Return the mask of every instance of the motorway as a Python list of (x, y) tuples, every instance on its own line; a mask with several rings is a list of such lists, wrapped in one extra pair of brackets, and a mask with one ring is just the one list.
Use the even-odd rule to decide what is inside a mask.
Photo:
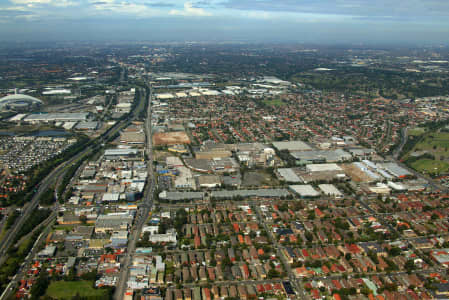
[(67, 161), (63, 163), (57, 167), (47, 176), (42, 180), (37, 191), (32, 198), (30, 202), (25, 205), (22, 211), (21, 215), (15, 223), (7, 233), (0, 246), (0, 266), (5, 260), (7, 251), (14, 241), (17, 234), (20, 229), (34, 210), (36, 209), (39, 203), (39, 200), (43, 193), (60, 177), (64, 175), (66, 168), (91, 151), (93, 147), (89, 146), (81, 152)]
[(99, 137), (94, 143), (90, 143), (85, 149), (58, 166), (48, 175), (42, 180), (37, 191), (32, 198), (24, 207), (21, 215), (9, 231), (5, 234), (5, 238), (1, 241), (0, 250), (0, 257), (4, 257), (7, 251), (11, 245), (18, 231), (34, 210), (38, 205), (39, 199), (46, 190), (61, 178), (69, 167), (80, 159), (92, 152), (96, 145), (101, 145), (106, 142), (120, 130), (129, 124), (129, 120), (136, 118), (139, 114), (140, 110), (146, 107), (140, 103), (129, 118), (121, 121), (116, 124), (105, 134)]
[(147, 117), (145, 121), (146, 143), (146, 148), (148, 159), (146, 162), (148, 170), (148, 179), (144, 194), (143, 201), (139, 206), (134, 224), (131, 231), (131, 235), (128, 241), (127, 251), (121, 262), (121, 270), (113, 298), (118, 300), (123, 299), (126, 291), (127, 283), (129, 272), (129, 268), (132, 262), (132, 258), (135, 253), (136, 244), (140, 237), (143, 226), (144, 226), (152, 207), (153, 203), (153, 198), (155, 190), (155, 179), (153, 169), (152, 124), (151, 125), (152, 107), (151, 103), (152, 99), (152, 91), (150, 86), (150, 91), (149, 95), (145, 95), (148, 103)]
[[(33, 211), (38, 207), (40, 198), (46, 190), (63, 177), (68, 168), (79, 160), (88, 155), (95, 149), (97, 145), (101, 145), (106, 142), (120, 130), (127, 126), (131, 120), (137, 117), (139, 113), (145, 106), (140, 103), (139, 104), (130, 116), (130, 117), (117, 123), (105, 134), (96, 139), (95, 143), (91, 143), (83, 150), (65, 162), (56, 167), (56, 168), (40, 182), (38, 190), (36, 192), (33, 196), (30, 202), (26, 203), (23, 208), (20, 216), (6, 234), (1, 242), (0, 249), (0, 265), (5, 262), (8, 257), (7, 252), (12, 245), (19, 230), (28, 219)], [(54, 214), (58, 211), (54, 211), (52, 215), (43, 222), (45, 222), (54, 217)]]
[(1, 295), (0, 300), (9, 299), (11, 295), (22, 278), (26, 275), (27, 267), (32, 263), (33, 259), (40, 249), (40, 244), (45, 241), (46, 238), (51, 229), (51, 227), (56, 219), (57, 213), (55, 210), (49, 218), (47, 218), (45, 224), (44, 223), (45, 228), (36, 240), (21, 266), (16, 274), (11, 280)]

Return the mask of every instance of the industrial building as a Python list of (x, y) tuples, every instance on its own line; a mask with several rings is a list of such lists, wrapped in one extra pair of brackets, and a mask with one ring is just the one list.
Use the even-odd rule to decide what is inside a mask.
[(341, 162), (348, 161), (352, 160), (352, 155), (349, 153), (341, 149), (334, 150), (323, 150), (313, 151), (315, 150), (309, 151), (295, 151), (290, 153), (295, 159), (304, 164), (326, 162), (330, 163), (337, 162)]
[(281, 142), (274, 142), (272, 143), (275, 148), (280, 151), (285, 150), (287, 150), (291, 152), (294, 151), (305, 151), (312, 150), (312, 149), (309, 145), (302, 141), (285, 141)]
[(343, 197), (343, 193), (338, 190), (334, 185), (330, 184), (322, 184), (318, 185), (319, 189), (323, 192), (323, 194), (337, 198), (341, 198)]
[(37, 114), (31, 114), (28, 116), (24, 118), (24, 121), (32, 123), (38, 123), (61, 122), (82, 122), (87, 120), (90, 114), (91, 113), (41, 113)]
[(292, 191), (300, 196), (300, 197), (305, 198), (317, 197), (320, 196), (320, 192), (316, 191), (311, 185), (290, 185), (289, 187)]
[(164, 191), (159, 194), (159, 198), (163, 200), (174, 201), (195, 200), (203, 200), (205, 194), (202, 192), (170, 192)]
[(285, 189), (258, 189), (256, 190), (231, 190), (227, 191), (225, 190), (219, 191), (215, 191), (211, 193), (211, 198), (216, 199), (231, 199), (237, 197), (247, 198), (250, 197), (260, 197), (277, 198), (286, 197), (291, 194)]
[(306, 170), (309, 172), (327, 172), (338, 171), (342, 171), (342, 170), (337, 164), (333, 163), (327, 163), (325, 164), (310, 164), (306, 166)]
[(279, 179), (284, 180), (284, 181), (294, 183), (298, 183), (302, 182), (302, 181), (294, 171), (290, 168), (278, 168), (277, 171)]

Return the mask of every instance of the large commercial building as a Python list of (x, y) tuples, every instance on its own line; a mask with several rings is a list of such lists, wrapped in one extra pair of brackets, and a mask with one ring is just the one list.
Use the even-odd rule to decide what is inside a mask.
[(45, 122), (43, 123), (56, 122), (83, 122), (87, 120), (89, 116), (89, 113), (43, 113), (39, 114), (31, 114), (25, 118), (24, 117), (24, 121), (32, 123), (38, 123)]
[(28, 109), (34, 107), (42, 105), (42, 101), (34, 97), (22, 94), (12, 94), (14, 95), (9, 95), (2, 98), (0, 98), (0, 110), (13, 109)]

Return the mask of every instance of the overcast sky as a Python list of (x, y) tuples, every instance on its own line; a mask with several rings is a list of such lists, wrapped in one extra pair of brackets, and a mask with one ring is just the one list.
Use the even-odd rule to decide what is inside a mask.
[(407, 43), (411, 44), (440, 43), (446, 44), (449, 40), (449, 0), (195, 0), (190, 1), (178, 0), (0, 0), (0, 40), (148, 40), (169, 41), (202, 40), (223, 41), (236, 40), (256, 42), (352, 43)]

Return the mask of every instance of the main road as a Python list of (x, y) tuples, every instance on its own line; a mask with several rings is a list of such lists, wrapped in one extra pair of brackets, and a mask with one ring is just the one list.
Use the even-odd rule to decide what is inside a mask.
[(385, 157), (397, 163), (400, 166), (404, 168), (413, 174), (417, 178), (423, 179), (428, 182), (429, 186), (434, 190), (438, 190), (448, 192), (449, 190), (448, 188), (427, 175), (416, 171), (405, 164), (401, 161), (399, 156), (401, 153), (405, 144), (406, 144), (408, 137), (408, 128), (404, 127), (401, 131), (401, 141), (397, 148), (393, 150), (393, 155)]
[[(62, 176), (63, 176), (69, 167), (83, 157), (90, 154), (95, 149), (97, 145), (105, 143), (111, 138), (120, 130), (129, 124), (130, 120), (136, 118), (144, 107), (143, 103), (138, 103), (135, 109), (128, 118), (121, 121), (116, 124), (104, 134), (96, 139), (95, 142), (89, 143), (86, 148), (65, 162), (56, 167), (54, 170), (41, 181), (38, 189), (29, 202), (23, 208), (22, 213), (5, 236), (0, 245), (0, 265), (7, 257), (7, 251), (11, 246), (14, 241), (17, 234), (32, 213), (38, 206), (40, 198), (46, 190), (50, 187)], [(141, 97), (138, 101), (142, 102)]]
[(148, 178), (142, 203), (139, 205), (134, 224), (132, 228), (130, 238), (129, 236), (127, 251), (121, 262), (121, 270), (114, 295), (114, 299), (118, 300), (123, 299), (126, 289), (129, 272), (129, 268), (132, 262), (132, 258), (135, 253), (136, 248), (136, 244), (141, 234), (142, 229), (148, 217), (153, 205), (153, 198), (155, 191), (155, 180), (153, 168), (153, 157), (152, 134), (152, 124), (151, 120), (152, 112), (152, 90), (150, 85), (148, 89), (149, 93), (145, 96), (148, 102), (147, 116), (145, 122), (146, 142), (146, 146)]

